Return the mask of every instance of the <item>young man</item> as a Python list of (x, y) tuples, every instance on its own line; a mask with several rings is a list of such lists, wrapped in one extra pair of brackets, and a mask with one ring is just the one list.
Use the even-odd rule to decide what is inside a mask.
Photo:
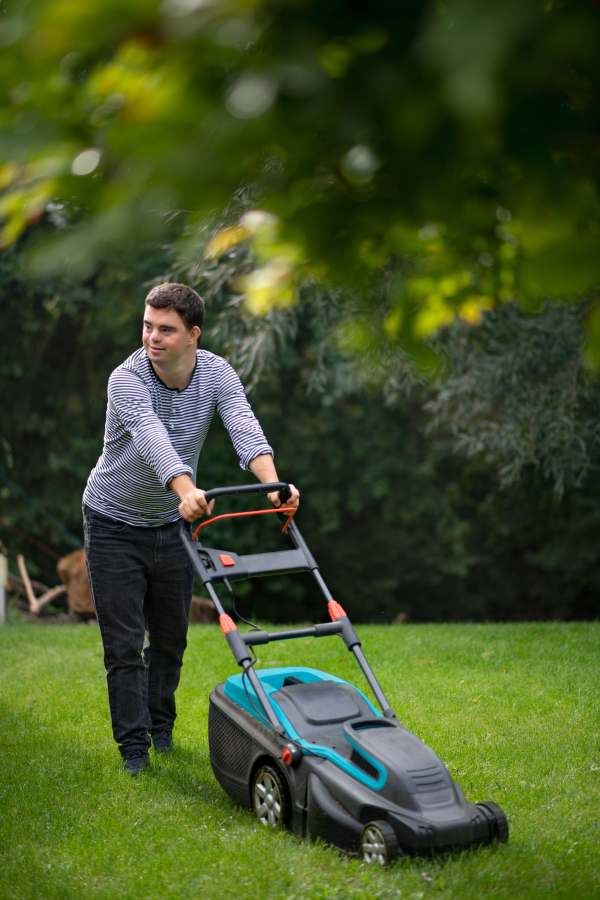
[[(278, 481), (272, 451), (250, 407), (237, 374), (225, 360), (197, 346), (204, 320), (204, 303), (189, 286), (167, 283), (155, 287), (146, 298), (142, 345), (109, 377), (107, 417), (103, 452), (89, 477), (83, 499), (86, 562), (93, 599), (103, 641), (112, 726), (127, 772), (134, 776), (147, 766), (150, 742), (158, 752), (170, 749), (176, 712), (174, 693), (178, 685), (186, 641), (194, 572), (177, 533), (182, 516), (188, 523), (212, 511), (213, 503), (207, 504), (203, 490), (195, 486), (198, 458), (215, 409), (219, 412), (244, 468), (249, 469), (263, 483)], [(292, 485), (289, 505), (299, 505), (299, 493)], [(281, 505), (277, 494), (268, 494), (271, 503)]]

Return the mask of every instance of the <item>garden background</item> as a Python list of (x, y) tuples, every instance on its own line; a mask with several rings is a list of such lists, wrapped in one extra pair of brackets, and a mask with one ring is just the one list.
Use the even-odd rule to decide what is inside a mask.
[[(229, 357), (250, 389), (250, 399), (275, 449), (279, 473), (303, 490), (302, 524), (337, 595), (358, 621), (391, 622), (402, 612), (412, 621), (595, 618), (599, 602), (600, 450), (598, 362), (600, 358), (600, 233), (598, 115), (600, 9), (589, 1), (455, 0), (451, 3), (334, 3), (194, 0), (87, 2), (9, 0), (0, 9), (1, 150), (0, 324), (4, 337), (0, 362), (0, 533), (14, 571), (16, 553), (24, 552), (32, 577), (55, 584), (54, 559), (76, 545), (23, 498), (22, 490), (76, 536), (81, 536), (80, 500), (85, 481), (101, 450), (108, 373), (140, 344), (140, 319), (145, 293), (157, 280), (176, 279), (196, 285), (208, 302), (203, 346)], [(274, 580), (242, 597), (243, 610), (278, 621), (316, 617), (316, 599), (304, 581), (286, 591)], [(220, 423), (215, 422), (201, 458), (199, 484), (205, 487), (244, 480)], [(246, 550), (259, 538), (246, 526), (235, 537)]]
[[(400, 719), (437, 751), (472, 801), (497, 801), (509, 816), (510, 842), (430, 859), (406, 859), (385, 872), (285, 833), (267, 833), (219, 789), (211, 772), (205, 727), (209, 691), (237, 668), (216, 624), (192, 626), (180, 690), (174, 751), (137, 780), (126, 776), (111, 738), (99, 629), (61, 620), (54, 605), (37, 622), (23, 621), (13, 607), (0, 634), (0, 897), (16, 899), (259, 897), (268, 900), (408, 900), (468, 898), (598, 898), (598, 632), (600, 508), (600, 3), (587, 0), (199, 0), (2, 0), (0, 17), (0, 533), (13, 574), (21, 552), (33, 579), (56, 585), (56, 559), (80, 545), (82, 488), (102, 449), (107, 377), (139, 345), (144, 297), (153, 284), (169, 279), (195, 285), (208, 304), (202, 346), (227, 357), (239, 372), (275, 452), (279, 473), (303, 492), (298, 521), (337, 599), (351, 614), (374, 668)], [(264, 623), (322, 619), (322, 605), (303, 576), (238, 586), (239, 611)], [(337, 642), (304, 641), (263, 647), (260, 665), (309, 664), (354, 681), (358, 673)], [(217, 418), (201, 455), (198, 484), (206, 488), (247, 479)], [(242, 552), (279, 546), (278, 530), (265, 524), (214, 524), (214, 543)]]
[[(81, 534), (80, 496), (101, 447), (107, 375), (139, 344), (139, 316), (149, 284), (167, 278), (193, 282), (208, 300), (204, 346), (229, 357), (251, 388), (251, 400), (275, 448), (280, 473), (303, 489), (303, 524), (332, 583), (354, 616), (364, 621), (471, 619), (585, 618), (597, 615), (599, 574), (596, 550), (600, 515), (596, 289), (600, 277), (597, 121), (599, 11), (592, 2), (532, 2), (376, 3), (367, 10), (353, 3), (210, 3), (185, 0), (77, 4), (11, 1), (2, 7), (2, 235), (0, 274), (2, 332), (0, 438), (0, 529), (11, 556), (25, 551), (33, 575), (54, 582), (52, 555), (70, 550), (64, 534), (24, 502), (14, 483), (77, 535)], [(241, 480), (223, 429), (215, 423), (201, 460), (200, 485)], [(289, 617), (275, 583), (245, 596), (246, 610), (281, 620)], [(315, 599), (303, 583), (290, 594), (295, 618), (315, 615)], [(248, 548), (256, 536), (246, 528), (239, 539)]]
[[(567, 307), (548, 302), (534, 316), (509, 303), (489, 313), (479, 327), (458, 321), (433, 341), (446, 369), (432, 383), (395, 348), (391, 364), (340, 351), (335, 332), (347, 310), (342, 300), (312, 289), (303, 291), (297, 306), (248, 322), (239, 299), (221, 288), (213, 294), (207, 278), (194, 281), (208, 293), (206, 326), (201, 346), (229, 356), (251, 386), (249, 398), (275, 450), (279, 474), (299, 486), (303, 494), (301, 524), (338, 599), (357, 621), (390, 622), (403, 612), (413, 621), (597, 618), (600, 591), (600, 481), (597, 474), (599, 385), (582, 360), (584, 302)], [(81, 497), (88, 474), (101, 452), (108, 376), (140, 343), (142, 303), (152, 281), (172, 276), (174, 250), (143, 242), (110, 254), (86, 281), (33, 277), (26, 269), (28, 242), (56, 225), (41, 223), (0, 261), (3, 302), (0, 313), (5, 340), (0, 371), (3, 402), (0, 412), (2, 472), (76, 536), (81, 536)], [(8, 548), (10, 569), (17, 574), (16, 553), (24, 553), (31, 577), (48, 584), (57, 584), (56, 558), (77, 546), (7, 483), (0, 485), (0, 536)], [(241, 611), (281, 622), (319, 617), (319, 599), (303, 576), (296, 582), (267, 579), (240, 599)], [(204, 487), (239, 483), (252, 477), (242, 472), (223, 426), (216, 416), (201, 456), (198, 484)], [(261, 525), (215, 525), (214, 542), (247, 552), (260, 546), (279, 546), (276, 533)]]

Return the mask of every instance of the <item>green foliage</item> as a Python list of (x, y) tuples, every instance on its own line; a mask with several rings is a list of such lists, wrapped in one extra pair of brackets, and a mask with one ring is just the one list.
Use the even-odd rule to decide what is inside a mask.
[[(3, 299), (0, 315), (5, 339), (0, 367), (0, 390), (5, 400), (0, 411), (1, 467), (9, 477), (74, 533), (81, 534), (81, 495), (88, 476), (101, 451), (106, 404), (106, 385), (109, 372), (139, 345), (140, 312), (146, 291), (144, 283), (166, 259), (152, 245), (139, 245), (135, 254), (116, 251), (85, 283), (56, 278), (33, 281), (24, 270), (23, 253), (12, 251), (0, 258), (0, 288)], [(0, 490), (0, 521), (4, 543), (34, 559), (31, 570), (54, 584), (57, 580), (49, 557), (33, 549), (10, 529), (15, 526), (61, 554), (73, 549), (62, 533), (4, 485)], [(11, 552), (11, 566), (16, 564)]]
[[(600, 384), (590, 373), (583, 357), (585, 316), (593, 297), (570, 308), (548, 303), (533, 316), (511, 303), (487, 313), (481, 326), (452, 325), (435, 342), (445, 365), (423, 408), (432, 416), (426, 427), (431, 437), (460, 455), (453, 464), (446, 456), (438, 477), (445, 477), (447, 490), (454, 498), (453, 509), (471, 525), (467, 545), (474, 559), (463, 587), (465, 594), (483, 598), (477, 614), (487, 618), (527, 618), (532, 615), (594, 617), (598, 616), (597, 524), (600, 519), (599, 442)], [(465, 466), (464, 455), (473, 462)]]
[[(584, 320), (592, 298), (571, 308), (549, 303), (532, 315), (509, 303), (487, 314), (479, 327), (458, 322), (429, 344), (431, 371), (440, 373), (432, 382), (424, 379), (423, 370), (397, 342), (387, 339), (380, 321), (387, 287), (399, 270), (374, 275), (364, 295), (338, 292), (308, 281), (301, 286), (299, 303), (292, 309), (272, 310), (264, 317), (250, 316), (235, 288), (239, 275), (253, 266), (250, 247), (237, 244), (216, 261), (199, 264), (205, 247), (227, 224), (216, 220), (191, 234), (172, 271), (172, 276), (196, 284), (210, 303), (211, 338), (255, 384), (254, 401), (261, 403), (266, 391), (283, 390), (283, 399), (260, 406), (261, 418), (288, 409), (284, 402), (293, 397), (292, 417), (309, 407), (307, 430), (300, 432), (301, 415), (294, 428), (303, 440), (278, 446), (278, 462), (296, 475), (299, 485), (319, 484), (319, 496), (344, 471), (364, 485), (364, 494), (378, 498), (382, 473), (387, 481), (382, 500), (362, 511), (349, 532), (349, 520), (328, 538), (316, 521), (310, 525), (324, 551), (324, 565), (346, 604), (365, 590), (364, 578), (378, 577), (377, 603), (360, 604), (360, 613), (349, 605), (353, 615), (377, 614), (399, 608), (418, 618), (520, 619), (598, 615), (597, 530), (600, 502), (596, 471), (598, 451), (598, 385), (583, 362)], [(352, 519), (354, 513), (352, 495), (341, 491), (335, 499)], [(365, 453), (354, 456), (358, 433), (364, 434)], [(328, 472), (326, 467), (341, 454), (345, 461)], [(302, 514), (307, 514), (315, 494), (305, 497)], [(368, 521), (371, 540), (357, 526)], [(276, 607), (267, 606), (268, 616), (277, 617)]]
[[(422, 450), (414, 430), (415, 410), (387, 410), (377, 395), (356, 395), (325, 405), (319, 397), (307, 398), (295, 382), (293, 369), (289, 378), (281, 378), (272, 391), (261, 388), (254, 405), (275, 446), (278, 471), (298, 485), (303, 493), (302, 510), (298, 521), (337, 599), (356, 620), (391, 621), (401, 609), (419, 616), (419, 602), (428, 609), (427, 617), (435, 617), (443, 583), (465, 573), (469, 562), (463, 539), (468, 526), (458, 517), (431, 471), (421, 464)], [(281, 601), (282, 584), (270, 579), (255, 586), (247, 601), (257, 614), (285, 621), (294, 616), (291, 609), (301, 609), (308, 619), (322, 619), (322, 600), (307, 577), (301, 592), (290, 577), (285, 586), (294, 605), (287, 608)], [(247, 536), (256, 552), (257, 534)], [(236, 529), (235, 542), (241, 539)]]
[(438, 610), (436, 618), (455, 619), (459, 608), (463, 611), (460, 617), (491, 621), (576, 618), (595, 620), (598, 616), (598, 574), (596, 546), (599, 538), (600, 488), (596, 477), (587, 478), (584, 490), (569, 491), (560, 502), (551, 486), (539, 473), (527, 472), (518, 483), (499, 490), (496, 469), (479, 460), (468, 465), (447, 444), (439, 449), (438, 476), (455, 512), (470, 527), (465, 542), (471, 561), (466, 576), (458, 582), (445, 582), (444, 602)]
[[(121, 772), (120, 758), (112, 738), (98, 628), (12, 624), (0, 630), (0, 685), (2, 725), (0, 800), (0, 895), (8, 900), (134, 900), (142, 894), (149, 900), (219, 900), (224, 896), (282, 900), (452, 900), (504, 896), (513, 900), (596, 899), (600, 890), (597, 856), (598, 840), (599, 713), (597, 673), (598, 623), (445, 626), (359, 627), (365, 651), (401, 721), (439, 754), (472, 801), (494, 800), (507, 811), (511, 831), (508, 844), (438, 857), (403, 860), (389, 870), (368, 867), (323, 845), (296, 840), (289, 832), (270, 834), (250, 812), (229, 799), (215, 781), (209, 762), (206, 728), (209, 691), (238, 669), (217, 626), (192, 626), (180, 684), (174, 752), (168, 758), (152, 753), (152, 772), (134, 781)], [(361, 672), (336, 638), (277, 643), (260, 649), (262, 664), (311, 665), (362, 686)]]
[[(242, 339), (243, 317), (234, 315), (229, 294), (217, 292), (210, 300), (205, 345), (218, 351), (236, 346), (243, 374), (257, 368), (252, 402), (275, 449), (280, 475), (298, 483), (304, 493), (302, 524), (340, 598), (359, 619), (396, 616), (402, 584), (437, 590), (445, 573), (464, 572), (466, 561), (461, 538), (465, 529), (426, 470), (419, 472), (421, 451), (409, 418), (418, 410), (388, 410), (379, 394), (308, 393), (315, 354), (331, 316), (331, 307), (316, 296), (311, 304), (286, 314), (289, 320), (272, 344), (277, 353), (265, 353), (262, 367), (256, 366), (257, 353)], [(113, 253), (87, 282), (31, 279), (23, 270), (22, 254), (12, 251), (2, 260), (3, 327), (15, 334), (0, 369), (2, 394), (19, 398), (17, 403), (4, 405), (0, 414), (4, 448), (3, 468), (14, 481), (75, 533), (81, 533), (81, 495), (88, 475), (101, 450), (108, 374), (139, 344), (138, 329), (146, 285), (167, 263), (166, 253), (156, 255), (151, 245)], [(0, 523), (14, 569), (16, 551), (26, 552), (32, 573), (54, 584), (53, 560), (18, 536), (14, 526), (59, 553), (70, 550), (61, 533), (7, 488), (0, 489)], [(291, 605), (281, 605), (281, 581), (271, 579), (248, 591), (239, 608), (287, 621), (300, 608), (305, 616), (320, 617), (320, 606), (308, 580), (287, 584)], [(243, 477), (226, 432), (215, 423), (200, 459), (199, 485), (238, 483)], [(216, 525), (210, 541), (256, 552), (258, 540), (273, 549), (281, 546), (276, 529)], [(252, 320), (259, 323), (259, 336), (264, 333), (264, 320)]]
[[(274, 448), (280, 476), (296, 482), (304, 494), (299, 522), (337, 598), (358, 621), (391, 621), (400, 611), (417, 620), (595, 617), (600, 589), (597, 549), (600, 517), (600, 487), (596, 474), (596, 383), (589, 381), (579, 355), (583, 308), (550, 306), (532, 318), (508, 305), (487, 316), (481, 327), (455, 326), (441, 337), (436, 351), (446, 367), (445, 376), (433, 389), (416, 376), (410, 357), (394, 342), (385, 342), (365, 312), (365, 303), (381, 304), (381, 279), (373, 278), (366, 300), (306, 282), (293, 309), (273, 309), (264, 317), (251, 316), (230, 282), (254, 265), (247, 245), (237, 244), (220, 260), (198, 266), (199, 253), (177, 256), (150, 243), (112, 253), (88, 280), (32, 278), (24, 267), (22, 250), (8, 252), (0, 263), (3, 302), (0, 319), (7, 341), (0, 369), (2, 396), (16, 398), (0, 409), (1, 469), (73, 532), (81, 534), (81, 497), (87, 477), (101, 450), (108, 374), (139, 345), (139, 320), (147, 285), (168, 272), (202, 288), (209, 305), (203, 345), (229, 357), (252, 388), (250, 398)], [(72, 549), (62, 534), (4, 485), (0, 489), (0, 536), (9, 547), (11, 569), (16, 570), (16, 552), (25, 552), (31, 573), (50, 585), (56, 582), (54, 560), (19, 534), (24, 532), (59, 554)], [(240, 583), (236, 590), (240, 612), (280, 621), (322, 618), (321, 602), (308, 577)], [(207, 543), (246, 552), (283, 547), (275, 521), (217, 523), (204, 531)], [(241, 471), (227, 435), (217, 419), (202, 452), (198, 483), (205, 487), (253, 479)], [(552, 422), (562, 407), (570, 436), (547, 441), (545, 422)], [(349, 353), (345, 336), (351, 329), (362, 334), (362, 353)], [(500, 489), (497, 470), (517, 463), (513, 477)], [(422, 405), (429, 400), (441, 426), (435, 431)], [(526, 442), (531, 432), (542, 436), (535, 454)], [(559, 476), (566, 488), (561, 500), (554, 489)], [(221, 223), (213, 223), (202, 239), (208, 242)], [(467, 464), (456, 445), (472, 454)]]
[[(469, 526), (456, 515), (427, 459), (427, 451), (419, 433), (420, 399), (410, 400), (404, 392), (393, 408), (382, 395), (380, 377), (398, 393), (417, 380), (406, 356), (395, 345), (395, 359), (381, 359), (381, 346), (375, 341), (376, 353), (363, 355), (358, 361), (343, 349), (338, 332), (352, 310), (348, 302), (340, 293), (309, 281), (302, 286), (298, 303), (292, 309), (273, 309), (264, 317), (249, 316), (241, 296), (231, 289), (238, 276), (252, 266), (252, 254), (248, 246), (234, 245), (218, 262), (196, 263), (204, 257), (203, 249), (223, 224), (216, 223), (190, 235), (186, 252), (176, 257), (168, 276), (194, 284), (206, 299), (209, 312), (202, 341), (227, 356), (252, 387), (251, 398), (256, 412), (275, 448), (279, 475), (298, 485), (303, 493), (300, 523), (338, 598), (357, 620), (393, 619), (398, 612), (428, 609), (427, 616), (447, 615), (449, 610), (441, 599), (448, 581), (464, 577), (471, 559), (463, 541)], [(259, 585), (237, 588), (247, 591), (242, 608), (278, 620), (290, 618), (280, 601), (281, 579), (268, 579)], [(246, 552), (256, 551), (257, 532), (254, 526), (222, 525), (204, 533), (219, 546), (234, 541)], [(285, 589), (308, 617), (319, 618), (321, 602), (310, 580), (289, 580)], [(215, 434), (213, 448), (207, 446), (207, 459), (214, 459)], [(263, 532), (259, 540), (274, 540)]]
[(549, 294), (569, 301), (595, 284), (600, 274), (597, 124), (594, 111), (600, 76), (600, 17), (593, 2), (543, 3), (538, 0), (458, 0), (401, 4), (377, 0), (368, 7), (344, 2), (236, 0), (224, 4), (173, 0), (89, 0), (81, 4), (59, 0), (9, 0), (0, 21), (2, 159), (0, 214), (4, 218), (3, 246), (10, 246), (52, 201), (94, 214), (81, 227), (37, 249), (37, 268), (86, 273), (112, 247), (160, 229), (160, 211), (186, 208), (193, 217), (223, 208), (238, 189), (253, 184), (261, 214), (235, 222), (210, 248), (214, 257), (244, 238), (254, 242), (257, 268), (243, 282), (246, 304), (256, 312), (294, 303), (297, 274), (352, 286), (359, 294), (370, 275), (388, 261), (409, 256), (419, 264), (390, 287), (387, 333), (410, 347), (458, 315), (475, 323), (491, 305), (515, 298), (533, 308)]
[(548, 303), (535, 315), (527, 314), (514, 304), (506, 305), (486, 314), (479, 328), (456, 326), (446, 330), (438, 341), (447, 367), (436, 384), (434, 398), (425, 406), (433, 415), (431, 428), (445, 427), (451, 431), (458, 451), (463, 450), (468, 458), (482, 457), (500, 467), (500, 484), (506, 486), (518, 481), (526, 468), (539, 469), (560, 497), (567, 488), (581, 487), (588, 472), (597, 469), (600, 458), (600, 390), (597, 379), (591, 377), (582, 357), (585, 314), (590, 305), (589, 301), (567, 308)]

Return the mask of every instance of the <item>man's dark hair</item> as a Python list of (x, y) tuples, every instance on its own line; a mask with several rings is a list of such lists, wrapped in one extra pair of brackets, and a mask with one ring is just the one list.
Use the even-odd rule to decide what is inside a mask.
[(146, 297), (145, 303), (156, 309), (174, 309), (180, 316), (186, 328), (190, 330), (193, 326), (197, 326), (202, 330), (205, 313), (205, 305), (201, 297), (189, 286), (177, 283), (164, 283), (154, 287)]

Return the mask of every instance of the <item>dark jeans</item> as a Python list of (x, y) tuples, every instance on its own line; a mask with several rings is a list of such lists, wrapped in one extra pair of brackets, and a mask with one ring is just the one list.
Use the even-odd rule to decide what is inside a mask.
[(175, 692), (179, 682), (188, 626), (193, 583), (193, 568), (178, 535), (179, 522), (157, 527), (135, 527), (98, 513), (84, 505), (85, 555), (92, 596), (102, 637), (113, 734), (124, 756), (132, 749), (144, 749), (150, 745), (150, 734), (172, 729), (176, 717)]

